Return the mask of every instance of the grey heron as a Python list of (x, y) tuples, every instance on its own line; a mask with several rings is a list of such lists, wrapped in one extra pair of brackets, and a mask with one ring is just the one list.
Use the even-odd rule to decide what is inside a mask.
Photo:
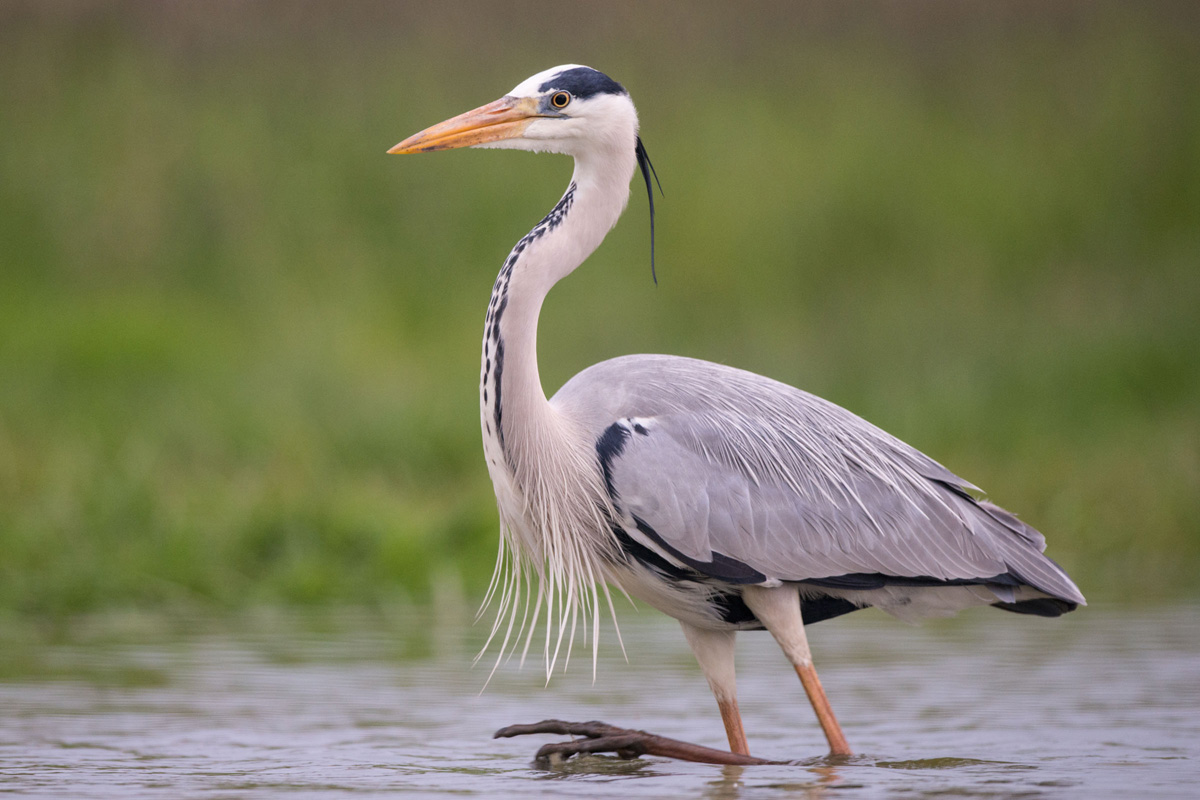
[(801, 680), (834, 756), (851, 752), (815, 672), (804, 626), (870, 606), (910, 621), (984, 604), (1017, 613), (1056, 617), (1086, 602), (1067, 574), (1045, 555), (1044, 536), (1006, 511), (981, 499), (979, 490), (922, 453), (831, 402), (760, 375), (705, 361), (664, 355), (633, 355), (608, 360), (581, 371), (547, 400), (539, 377), (536, 344), (538, 315), (547, 292), (591, 255), (622, 214), (638, 167), (651, 191), (650, 166), (629, 92), (612, 78), (585, 66), (564, 65), (537, 73), (497, 100), (421, 131), (387, 151), (406, 154), (465, 147), (502, 148), (572, 155), (573, 176), (559, 203), (514, 246), (494, 282), (483, 331), (480, 401), (484, 453), (497, 498), (501, 532), (497, 569), (488, 594), (500, 606), (491, 635), (502, 638), (501, 654), (524, 635), (527, 652), (539, 614), (557, 615), (557, 636), (546, 623), (546, 669), (551, 672), (565, 636), (568, 656), (578, 620), (590, 616), (594, 649), (603, 597), (612, 612), (609, 584), (677, 619), (718, 704), (732, 753), (712, 751), (598, 723), (548, 722), (502, 730), (498, 736), (537, 731), (588, 735), (592, 740), (556, 745), (563, 754), (608, 749), (626, 754), (648, 752), (729, 763), (754, 763), (737, 707), (734, 658), (737, 630), (765, 629), (773, 635)]

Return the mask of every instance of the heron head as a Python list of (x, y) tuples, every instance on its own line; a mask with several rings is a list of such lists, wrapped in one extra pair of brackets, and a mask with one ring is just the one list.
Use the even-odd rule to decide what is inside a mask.
[(599, 71), (581, 65), (562, 65), (539, 73), (522, 82), (504, 97), (428, 128), (395, 145), (388, 152), (396, 155), (466, 147), (497, 148), (559, 153), (579, 157), (616, 147), (631, 153), (635, 145), (638, 124), (636, 112), (628, 93), (620, 84)]

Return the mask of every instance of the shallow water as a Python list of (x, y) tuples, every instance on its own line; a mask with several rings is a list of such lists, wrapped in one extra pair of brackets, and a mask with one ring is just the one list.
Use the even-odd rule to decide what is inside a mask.
[(621, 614), (628, 659), (625, 663), (610, 628), (602, 636), (598, 678), (593, 686), (589, 650), (576, 649), (570, 669), (544, 688), (540, 665), (504, 667), (480, 694), (488, 670), (469, 666), (480, 632), (455, 618), (416, 617), (388, 623), (350, 616), (320, 630), (281, 617), (231, 632), (208, 624), (183, 634), (78, 635), (10, 657), (0, 687), (0, 793), (50, 797), (207, 798), (428, 796), (789, 798), (980, 797), (1192, 797), (1200, 780), (1200, 607), (1179, 606), (1137, 611), (1090, 607), (1058, 620), (1029, 619), (984, 609), (916, 629), (867, 611), (808, 629), (819, 671), (856, 756), (840, 763), (824, 759), (824, 741), (793, 673), (766, 633), (742, 634), (739, 644), (740, 701), (753, 752), (795, 764), (738, 768), (594, 756), (545, 770), (532, 765), (532, 753), (552, 736), (493, 741), (489, 734), (505, 724), (550, 718), (603, 720), (721, 747), (725, 738), (714, 703), (675, 624), (651, 612)]

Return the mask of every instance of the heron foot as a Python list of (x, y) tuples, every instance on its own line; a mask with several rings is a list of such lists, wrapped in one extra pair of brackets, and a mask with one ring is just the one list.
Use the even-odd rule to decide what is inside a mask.
[(537, 763), (546, 764), (575, 755), (593, 753), (614, 753), (623, 759), (632, 759), (644, 755), (658, 756), (693, 762), (727, 765), (759, 765), (783, 763), (711, 748), (649, 733), (645, 731), (617, 727), (600, 721), (572, 722), (557, 720), (545, 720), (539, 723), (511, 725), (497, 731), (492, 738), (504, 738), (532, 734), (551, 734), (584, 737), (542, 746), (534, 757)]

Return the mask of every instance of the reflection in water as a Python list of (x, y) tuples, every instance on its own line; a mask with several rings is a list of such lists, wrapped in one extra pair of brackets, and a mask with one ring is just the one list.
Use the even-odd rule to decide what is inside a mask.
[(823, 789), (827, 787), (836, 787), (843, 782), (837, 767), (828, 766), (830, 767), (813, 767), (810, 771), (814, 773), (818, 778), (818, 788)]
[(708, 782), (702, 795), (709, 800), (736, 800), (741, 797), (742, 781), (746, 767), (731, 765), (720, 766), (720, 776)]
[(530, 765), (539, 741), (490, 740), (490, 732), (508, 723), (550, 717), (603, 720), (716, 746), (725, 740), (708, 691), (674, 623), (652, 614), (625, 614), (626, 664), (611, 634), (603, 640), (598, 681), (592, 685), (590, 663), (543, 688), (540, 670), (503, 667), (482, 694), (487, 669), (468, 669), (479, 635), (458, 618), (341, 618), (317, 622), (274, 616), (239, 631), (199, 623), (183, 633), (131, 625), (87, 627), (57, 644), (37, 643), (37, 638), (0, 634), (0, 783), (6, 791), (71, 797), (288, 796), (461, 795), (469, 796), (787, 798), (984, 796), (989, 797), (1174, 797), (1188, 792), (1200, 753), (1200, 618), (1195, 607), (1130, 611), (1091, 608), (1058, 621), (1026, 620), (986, 611), (916, 629), (865, 613), (813, 627), (809, 633), (829, 691), (858, 755), (834, 762), (824, 757), (824, 740), (791, 670), (767, 636), (746, 635), (738, 646), (742, 707), (753, 752), (771, 758), (797, 758), (789, 765), (726, 767), (598, 756), (574, 759), (547, 771)]
[(854, 788), (852, 782), (845, 781), (837, 766), (814, 766), (793, 768), (790, 779), (773, 781), (765, 786), (757, 782), (755, 772), (761, 768), (730, 765), (720, 767), (721, 776), (706, 783), (702, 796), (708, 800), (741, 800), (749, 778), (756, 796), (765, 788), (776, 790), (783, 796), (805, 800), (821, 800), (835, 796), (828, 790)]

